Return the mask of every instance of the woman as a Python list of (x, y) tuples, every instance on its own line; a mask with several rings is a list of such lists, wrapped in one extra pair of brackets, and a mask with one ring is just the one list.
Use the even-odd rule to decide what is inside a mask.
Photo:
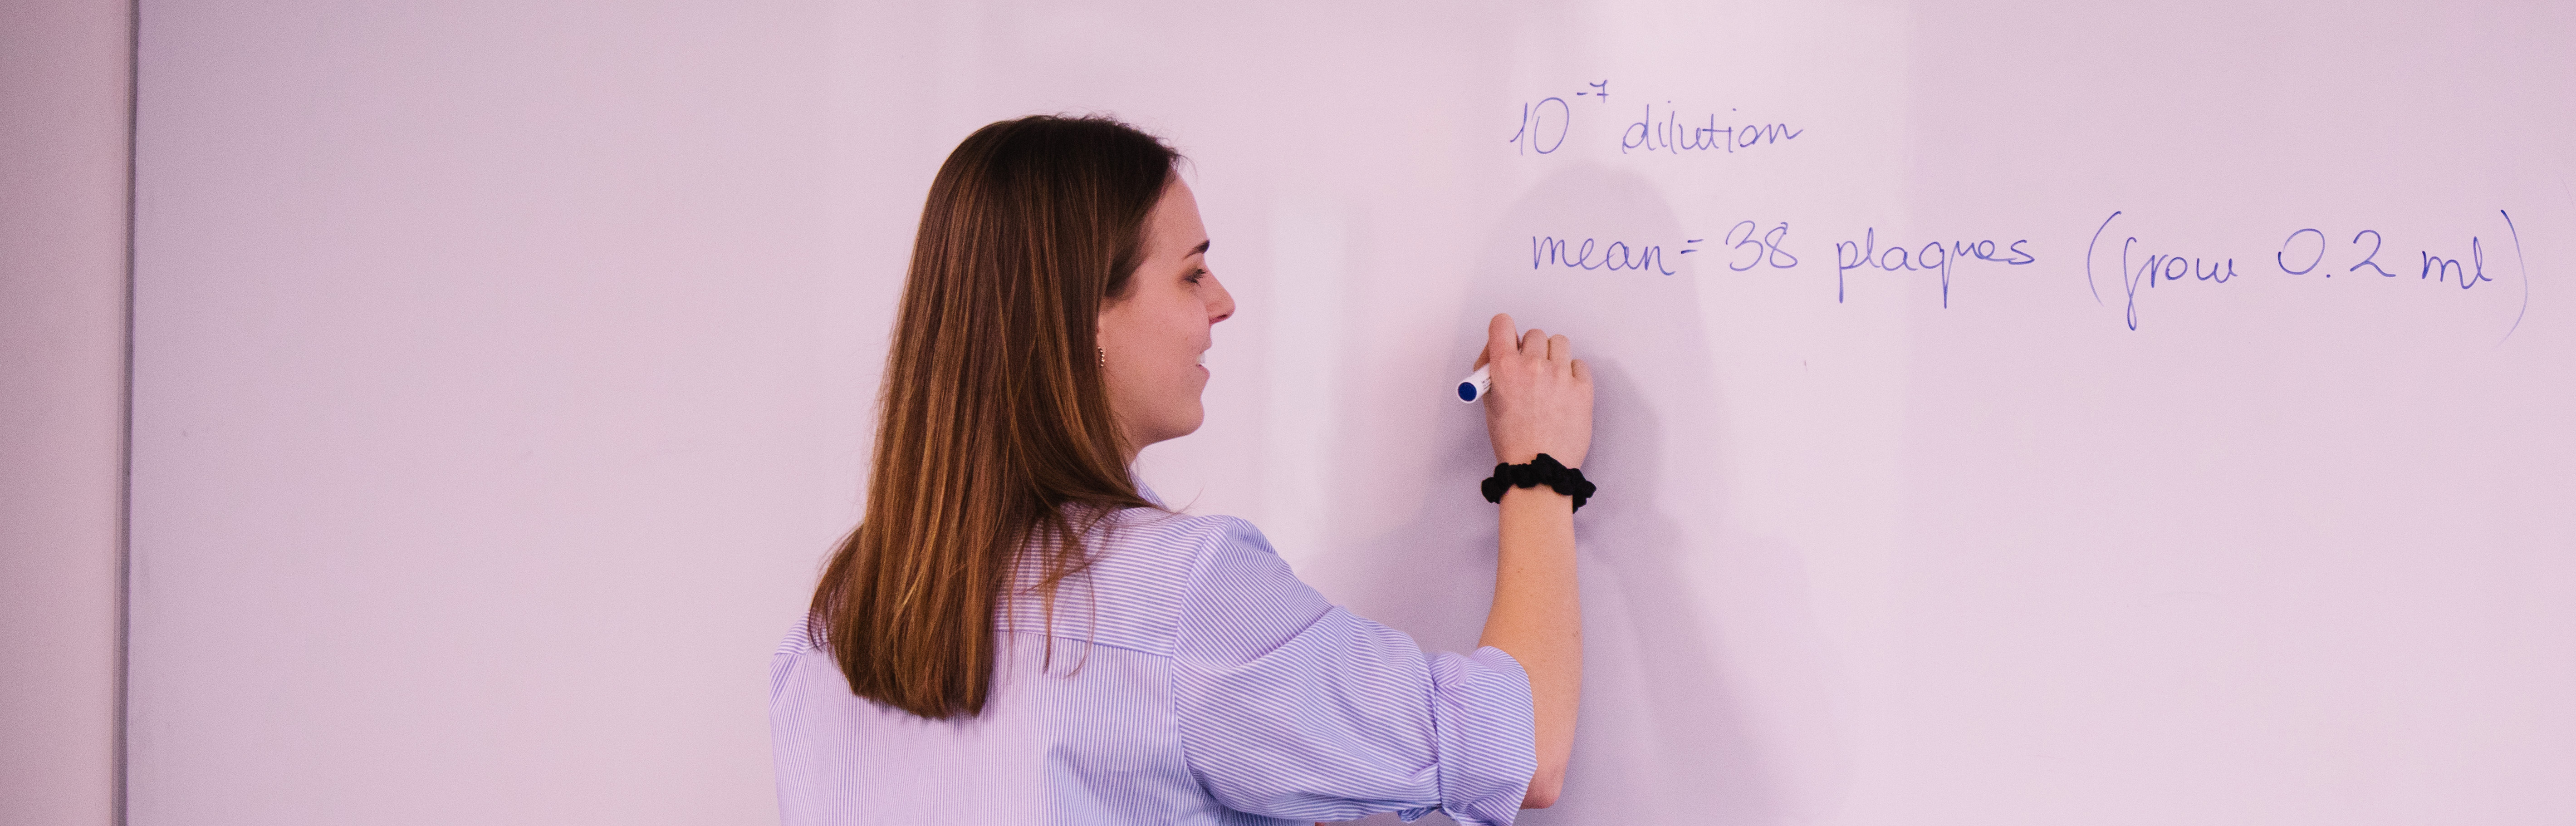
[[(1334, 607), (1295, 577), (1247, 522), (1170, 513), (1128, 470), (1139, 449), (1198, 428), (1212, 326), (1233, 314), (1233, 301), (1204, 263), (1209, 244), (1190, 189), (1172, 173), (1178, 155), (1155, 139), (1110, 119), (1038, 117), (995, 123), (967, 137), (940, 169), (928, 197), (892, 342), (864, 518), (822, 573), (807, 621), (774, 656), (771, 719), (785, 823), (1256, 823), (1347, 819), (1394, 810), (1409, 820), (1437, 807), (1461, 823), (1502, 824), (1557, 797), (1571, 742), (1581, 659), (1571, 523), (1580, 473), (1502, 490), (1496, 596), (1477, 652), (1426, 656), (1407, 636)], [(1480, 364), (1493, 364), (1488, 426), (1500, 462), (1579, 467), (1590, 440), (1591, 378), (1563, 336), (1517, 335), (1508, 316), (1496, 316)]]

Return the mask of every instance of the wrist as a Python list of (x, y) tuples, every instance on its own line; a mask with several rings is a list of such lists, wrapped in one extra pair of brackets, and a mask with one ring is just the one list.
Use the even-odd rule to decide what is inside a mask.
[(1538, 455), (1548, 455), (1568, 468), (1581, 468), (1581, 457), (1561, 452), (1538, 450), (1516, 450), (1507, 452), (1497, 450), (1496, 457), (1497, 463), (1511, 465), (1531, 463)]
[(1566, 497), (1571, 510), (1578, 511), (1596, 491), (1596, 486), (1585, 479), (1579, 469), (1567, 466), (1548, 453), (1536, 453), (1528, 463), (1506, 463), (1497, 465), (1493, 475), (1481, 483), (1482, 494), (1489, 502), (1502, 503), (1508, 494), (1521, 490), (1530, 490), (1545, 487), (1552, 493)]
[(1499, 503), (1505, 508), (1513, 510), (1542, 509), (1549, 511), (1560, 511), (1570, 514), (1573, 509), (1573, 497), (1543, 485), (1529, 488), (1511, 488), (1505, 491)]

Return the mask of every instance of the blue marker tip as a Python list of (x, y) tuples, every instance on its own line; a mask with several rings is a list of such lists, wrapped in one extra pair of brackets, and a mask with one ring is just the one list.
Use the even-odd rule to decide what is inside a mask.
[(1457, 387), (1457, 394), (1461, 402), (1472, 403), (1477, 401), (1486, 394), (1490, 386), (1490, 366), (1478, 367), (1470, 376), (1460, 382)]

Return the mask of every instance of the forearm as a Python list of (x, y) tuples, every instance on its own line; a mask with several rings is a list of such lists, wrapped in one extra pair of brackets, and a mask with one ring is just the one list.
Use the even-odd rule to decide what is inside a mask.
[(1534, 807), (1552, 804), (1560, 788), (1571, 749), (1581, 682), (1581, 625), (1572, 522), (1572, 499), (1545, 487), (1510, 489), (1501, 500), (1498, 563), (1494, 599), (1480, 644), (1501, 649), (1520, 662), (1530, 678), (1535, 722), (1538, 769), (1523, 805)]

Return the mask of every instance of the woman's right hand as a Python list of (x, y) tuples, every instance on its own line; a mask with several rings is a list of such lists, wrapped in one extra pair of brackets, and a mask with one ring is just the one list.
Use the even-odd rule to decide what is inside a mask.
[(1537, 328), (1518, 334), (1509, 314), (1497, 314), (1489, 324), (1489, 343), (1474, 366), (1490, 366), (1491, 390), (1484, 403), (1489, 432), (1497, 461), (1506, 464), (1524, 464), (1543, 452), (1569, 468), (1582, 466), (1592, 434), (1593, 386), (1590, 371), (1582, 361), (1572, 358), (1570, 340), (1564, 335), (1549, 336)]

